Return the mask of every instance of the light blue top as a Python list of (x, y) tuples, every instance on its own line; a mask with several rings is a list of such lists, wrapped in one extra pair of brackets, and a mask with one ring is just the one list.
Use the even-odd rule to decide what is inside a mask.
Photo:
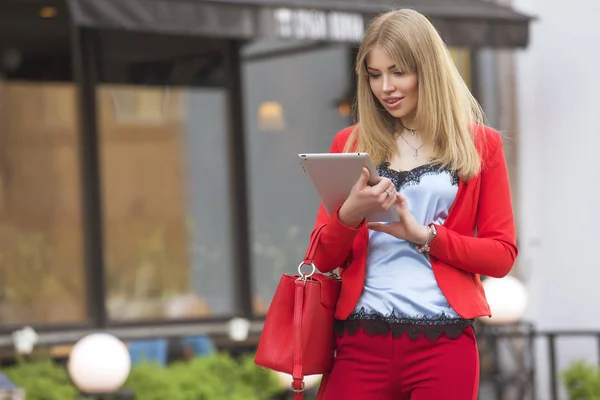
[[(364, 288), (355, 310), (354, 317), (378, 315), (384, 317), (418, 319), (459, 318), (458, 314), (453, 310), (436, 282), (428, 255), (419, 254), (412, 243), (398, 239), (386, 233), (369, 231), (369, 241), (366, 278)], [(391, 170), (387, 162), (378, 167), (380, 175), (392, 179), (398, 191), (406, 197), (411, 212), (419, 222), (425, 225), (430, 223), (443, 224), (456, 197), (459, 181), (455, 174), (432, 165), (424, 165), (407, 172), (399, 172)]]

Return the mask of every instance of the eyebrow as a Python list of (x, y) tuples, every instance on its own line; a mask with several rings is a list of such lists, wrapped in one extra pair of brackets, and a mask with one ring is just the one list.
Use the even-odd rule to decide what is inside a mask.
[[(388, 67), (387, 70), (391, 70), (396, 68), (396, 65), (392, 65)], [(367, 66), (367, 69), (378, 71), (376, 68), (374, 68)]]

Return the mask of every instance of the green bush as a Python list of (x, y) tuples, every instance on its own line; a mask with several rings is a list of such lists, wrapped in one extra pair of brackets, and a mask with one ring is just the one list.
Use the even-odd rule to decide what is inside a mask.
[(26, 396), (27, 400), (59, 400), (74, 399), (77, 393), (76, 389), (72, 384), (67, 372), (65, 368), (49, 359), (41, 359), (34, 361), (19, 360), (16, 365), (2, 371), (13, 383), (19, 387), (26, 389)]
[(569, 400), (600, 400), (600, 369), (583, 362), (577, 362), (568, 369), (563, 372), (562, 379), (565, 385)]
[[(137, 400), (268, 400), (283, 392), (274, 374), (255, 365), (252, 354), (237, 360), (226, 354), (217, 354), (213, 356), (196, 358), (188, 362), (177, 362), (165, 367), (150, 363), (134, 365), (124, 387), (134, 391)], [(18, 386), (27, 390), (27, 400), (73, 400), (78, 392), (72, 383), (65, 368), (48, 359), (40, 359), (29, 361), (20, 361), (14, 366), (2, 371)]]
[(189, 362), (182, 362), (174, 363), (165, 368), (146, 363), (138, 365), (132, 371), (124, 387), (135, 391), (137, 400), (226, 400), (267, 400), (282, 391), (277, 381), (273, 374), (254, 365), (252, 357), (247, 356), (238, 361), (225, 354), (218, 354), (214, 356), (197, 358)]
[(180, 400), (184, 399), (177, 385), (177, 382), (172, 379), (171, 374), (167, 373), (168, 369), (166, 369), (157, 364), (149, 363), (141, 363), (132, 367), (129, 377), (124, 386), (135, 391), (136, 396), (136, 400), (162, 400), (166, 399), (175, 400)]

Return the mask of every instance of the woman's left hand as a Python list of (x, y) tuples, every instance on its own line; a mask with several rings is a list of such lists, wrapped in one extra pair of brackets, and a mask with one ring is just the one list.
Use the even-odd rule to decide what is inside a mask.
[(376, 231), (388, 233), (399, 239), (408, 241), (420, 245), (425, 244), (428, 238), (428, 228), (424, 225), (420, 224), (412, 214), (409, 209), (406, 198), (399, 193), (396, 193), (396, 202), (394, 206), (400, 218), (400, 222), (393, 222), (389, 224), (373, 223), (368, 223), (366, 228)]

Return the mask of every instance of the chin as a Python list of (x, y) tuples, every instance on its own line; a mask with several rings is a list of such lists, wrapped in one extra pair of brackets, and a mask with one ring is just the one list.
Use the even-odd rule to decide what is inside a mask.
[(409, 113), (403, 110), (388, 110), (388, 113), (393, 117), (399, 119), (406, 117)]

